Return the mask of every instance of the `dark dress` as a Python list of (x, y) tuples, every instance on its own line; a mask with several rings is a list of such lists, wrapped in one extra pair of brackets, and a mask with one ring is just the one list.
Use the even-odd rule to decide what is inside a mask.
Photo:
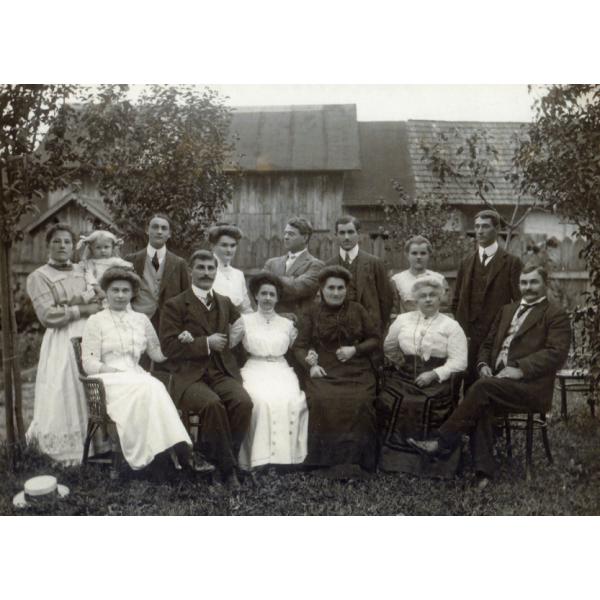
[[(318, 363), (326, 372), (326, 376), (321, 378), (305, 377), (305, 389), (309, 411), (308, 442), (308, 453), (305, 464), (317, 466), (332, 466), (340, 464), (358, 464), (369, 470), (375, 469), (376, 453), (376, 428), (374, 402), (376, 395), (376, 376), (369, 358), (381, 343), (377, 327), (363, 306), (350, 300), (339, 307), (331, 307), (323, 303), (312, 307), (302, 320), (294, 349), (298, 363), (310, 372), (310, 367), (305, 360), (308, 350), (313, 348), (319, 355)], [(358, 352), (345, 363), (338, 361), (335, 351), (342, 346), (355, 346)]]

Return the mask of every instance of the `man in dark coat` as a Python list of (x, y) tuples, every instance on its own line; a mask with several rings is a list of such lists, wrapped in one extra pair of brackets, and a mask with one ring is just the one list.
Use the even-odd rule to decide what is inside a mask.
[(482, 210), (475, 217), (475, 232), (478, 245), (477, 250), (462, 261), (458, 270), (452, 304), (452, 313), (465, 332), (469, 341), (468, 372), (465, 381), (466, 389), (477, 379), (476, 363), (480, 346), (485, 339), (497, 314), (504, 305), (516, 301), (520, 298), (519, 285), (519, 275), (523, 266), (521, 260), (500, 248), (497, 241), (501, 218), (499, 214), (492, 210)]
[(132, 308), (147, 315), (158, 332), (159, 329), (160, 313), (164, 304), (168, 299), (177, 295), (189, 287), (189, 277), (186, 261), (173, 253), (167, 250), (166, 244), (171, 235), (171, 222), (168, 216), (162, 213), (156, 213), (150, 219), (147, 230), (149, 246), (124, 258), (133, 263), (135, 271), (142, 280), (142, 285), (132, 302)]
[(316, 293), (318, 288), (318, 275), (324, 265), (322, 261), (311, 255), (308, 250), (308, 243), (313, 231), (311, 223), (304, 218), (294, 217), (287, 222), (283, 237), (284, 246), (288, 252), (283, 256), (268, 259), (264, 266), (265, 270), (279, 277), (283, 287), (283, 293), (277, 307), (277, 312), (292, 314), (299, 318), (315, 300)]
[(493, 419), (495, 415), (510, 412), (547, 412), (551, 407), (555, 375), (566, 359), (570, 347), (571, 331), (568, 314), (559, 306), (546, 298), (547, 274), (542, 267), (532, 265), (524, 268), (518, 283), (524, 300), (504, 306), (497, 316), (491, 329), (479, 351), (477, 366), (480, 378), (470, 387), (464, 399), (439, 430), (439, 439), (423, 441), (407, 440), (411, 445), (424, 453), (433, 455), (450, 450), (458, 444), (463, 434), (470, 433), (474, 465), (483, 487), (496, 470), (496, 463), (493, 454)]
[(355, 217), (348, 215), (337, 219), (335, 226), (335, 233), (339, 246), (339, 253), (327, 261), (325, 265), (341, 265), (351, 272), (352, 278), (347, 295), (348, 300), (356, 301), (366, 309), (369, 315), (377, 324), (379, 331), (383, 334), (387, 328), (394, 300), (394, 294), (382, 260), (360, 249), (358, 243), (359, 239), (360, 223)]
[(190, 288), (165, 303), (160, 326), (160, 341), (163, 352), (168, 356), (174, 375), (171, 395), (176, 405), (183, 411), (192, 411), (199, 414), (198, 448), (206, 458), (217, 466), (221, 479), (233, 489), (240, 488), (236, 472), (237, 458), (242, 441), (248, 430), (252, 412), (252, 401), (243, 387), (239, 368), (229, 348), (229, 326), (240, 318), (239, 313), (228, 298), (211, 290), (217, 271), (217, 259), (207, 250), (197, 250), (190, 259), (192, 283)]

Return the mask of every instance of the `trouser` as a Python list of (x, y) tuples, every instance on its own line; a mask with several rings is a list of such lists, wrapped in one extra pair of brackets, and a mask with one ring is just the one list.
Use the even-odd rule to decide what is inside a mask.
[(217, 375), (195, 383), (188, 387), (181, 398), (180, 405), (181, 410), (194, 412), (199, 415), (198, 449), (210, 462), (214, 464), (225, 474), (230, 473), (237, 464), (237, 459), (241, 444), (249, 428), (252, 412), (252, 402), (248, 394), (237, 380), (227, 375)]
[(489, 476), (493, 475), (497, 467), (493, 452), (495, 438), (493, 425), (495, 416), (511, 412), (520, 412), (532, 410), (543, 410), (540, 399), (530, 392), (530, 385), (523, 381), (486, 377), (478, 380), (469, 388), (464, 399), (444, 424), (439, 429), (441, 446), (450, 449), (459, 444), (462, 434), (470, 434), (471, 449), (475, 470)]

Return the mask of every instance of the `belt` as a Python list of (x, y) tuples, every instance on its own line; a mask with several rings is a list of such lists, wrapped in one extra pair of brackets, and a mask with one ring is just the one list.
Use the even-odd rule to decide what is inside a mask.
[(252, 356), (251, 355), (250, 360), (256, 360), (270, 362), (286, 362), (284, 356)]

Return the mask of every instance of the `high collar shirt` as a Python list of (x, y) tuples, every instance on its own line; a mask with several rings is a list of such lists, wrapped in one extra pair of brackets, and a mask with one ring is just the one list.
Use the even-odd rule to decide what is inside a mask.
[(480, 263), (482, 260), (484, 251), (486, 255), (486, 260), (484, 266), (488, 264), (490, 260), (494, 257), (498, 250), (498, 243), (494, 241), (494, 243), (486, 247), (478, 246), (478, 251)]
[(154, 248), (152, 245), (148, 244), (147, 249), (147, 255), (152, 259), (158, 252), (158, 257), (159, 265), (163, 265), (162, 264), (166, 256), (166, 245), (164, 245), (159, 249)]
[(355, 260), (358, 254), (359, 250), (359, 246), (357, 243), (350, 251), (346, 251), (341, 248), (339, 250), (340, 258), (344, 261), (348, 260), (351, 264)]

